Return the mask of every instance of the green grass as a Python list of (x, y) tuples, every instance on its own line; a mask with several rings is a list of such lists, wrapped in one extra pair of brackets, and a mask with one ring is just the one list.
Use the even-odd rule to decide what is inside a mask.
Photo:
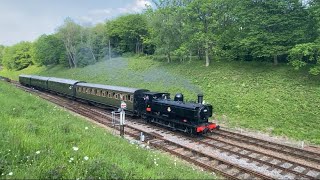
[[(0, 117), (1, 122), (0, 131), (0, 179), (78, 179), (150, 179), (200, 179), (214, 178), (210, 174), (194, 170), (180, 161), (174, 161), (175, 158), (153, 151), (142, 148), (135, 144), (130, 144), (126, 140), (111, 134), (104, 129), (64, 110), (34, 95), (19, 90), (12, 86), (0, 81), (0, 102), (1, 106)], [(74, 146), (79, 149), (76, 152)]]
[(180, 63), (175, 62), (168, 64), (164, 62), (154, 61), (147, 57), (124, 59), (119, 58), (78, 69), (68, 69), (57, 66), (49, 69), (34, 72), (38, 74), (50, 76), (61, 77), (83, 80), (90, 82), (115, 85), (150, 89), (156, 91), (164, 91), (172, 93), (182, 92), (185, 96), (187, 100), (196, 100), (197, 93), (204, 93), (204, 98), (206, 102), (210, 103), (214, 106), (215, 116), (223, 126), (247, 128), (287, 137), (298, 140), (303, 140), (311, 143), (320, 144), (320, 78), (309, 75), (307, 72), (294, 70), (289, 65), (283, 64), (276, 66), (269, 64), (254, 62), (216, 61), (212, 62), (210, 67), (204, 67), (204, 61), (196, 61)]

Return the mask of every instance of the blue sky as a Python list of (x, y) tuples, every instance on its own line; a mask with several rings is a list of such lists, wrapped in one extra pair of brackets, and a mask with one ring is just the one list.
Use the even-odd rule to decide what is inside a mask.
[(12, 45), (21, 41), (32, 41), (41, 35), (54, 33), (57, 28), (61, 25), (66, 17), (70, 17), (78, 23), (82, 25), (95, 24), (118, 16), (122, 14), (140, 12), (145, 8), (145, 4), (151, 5), (151, 0), (0, 0), (0, 44), (5, 45)]

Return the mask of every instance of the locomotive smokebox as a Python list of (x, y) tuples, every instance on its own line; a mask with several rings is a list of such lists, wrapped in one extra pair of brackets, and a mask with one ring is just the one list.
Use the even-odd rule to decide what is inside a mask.
[(203, 103), (203, 94), (198, 94), (198, 103), (201, 104)]
[(184, 98), (183, 94), (181, 93), (177, 93), (174, 98), (174, 101), (179, 101), (183, 102)]

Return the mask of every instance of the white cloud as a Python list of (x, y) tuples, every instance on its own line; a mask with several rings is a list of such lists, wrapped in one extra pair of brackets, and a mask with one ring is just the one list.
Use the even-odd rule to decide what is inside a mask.
[(123, 8), (118, 8), (119, 11), (123, 13), (134, 13), (141, 12), (144, 8), (145, 10), (146, 6), (150, 6), (151, 4), (150, 0), (136, 0), (134, 3), (127, 6)]
[(92, 24), (101, 23), (108, 19), (111, 19), (122, 14), (134, 13), (138, 13), (143, 11), (146, 7), (151, 5), (151, 0), (135, 0), (134, 2), (123, 7), (112, 9), (111, 8), (97, 9), (90, 10), (87, 15), (77, 18), (77, 21), (81, 24)]

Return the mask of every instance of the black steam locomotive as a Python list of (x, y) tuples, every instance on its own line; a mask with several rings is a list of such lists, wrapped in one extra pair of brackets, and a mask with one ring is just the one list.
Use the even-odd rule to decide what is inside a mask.
[(202, 94), (198, 96), (198, 103), (185, 103), (182, 94), (177, 94), (172, 101), (170, 98), (170, 94), (168, 93), (151, 92), (145, 89), (139, 89), (88, 83), (80, 81), (74, 80), (51, 77), (47, 77), (28, 75), (19, 75), (19, 82), (23, 85), (46, 91), (52, 92), (64, 96), (71, 98), (89, 102), (98, 105), (106, 106), (117, 109), (122, 101), (127, 104), (127, 112), (132, 115), (141, 117), (148, 122), (154, 123), (191, 134), (201, 134), (213, 131), (215, 129), (219, 129), (219, 126), (214, 123), (208, 122), (208, 118), (212, 116), (212, 106), (207, 104), (202, 104), (203, 98)]

